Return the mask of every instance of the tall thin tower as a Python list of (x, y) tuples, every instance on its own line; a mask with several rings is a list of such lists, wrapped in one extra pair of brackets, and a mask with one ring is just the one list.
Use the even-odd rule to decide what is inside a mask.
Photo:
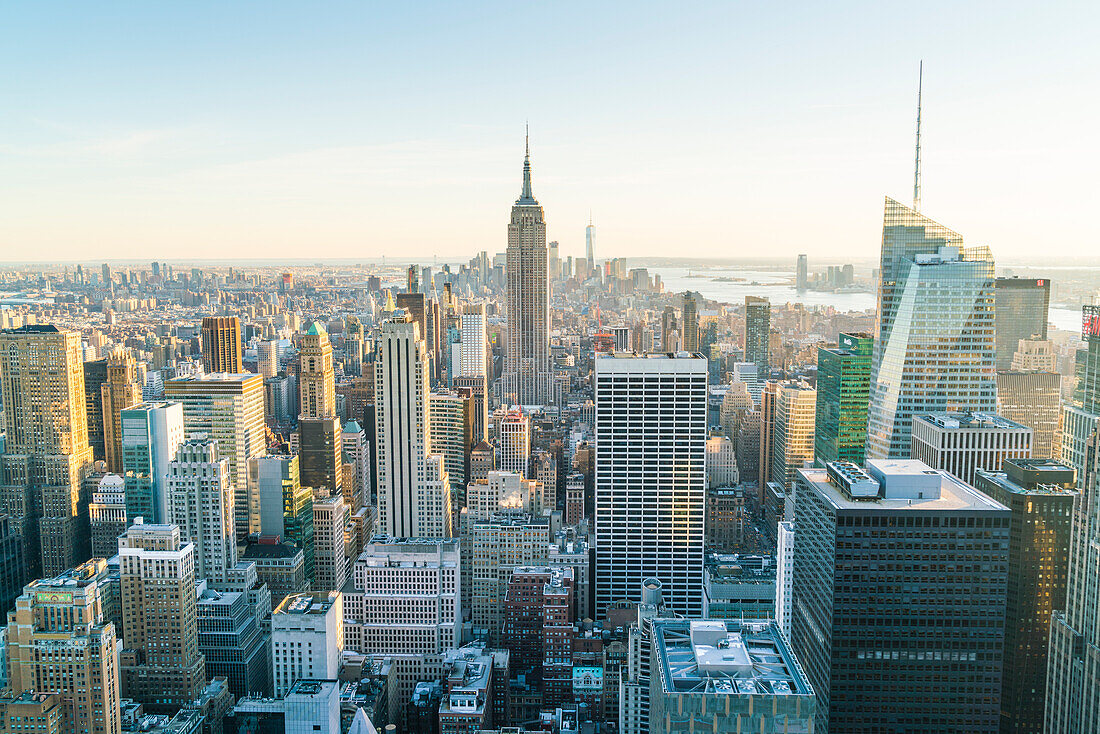
[(505, 357), (503, 391), (505, 401), (529, 405), (553, 403), (553, 382), (550, 364), (549, 341), (549, 290), (546, 227), (543, 209), (532, 193), (529, 142), (526, 146), (521, 195), (512, 207), (506, 254), (507, 353)]
[(921, 196), (920, 192), (921, 182), (921, 174), (920, 170), (921, 162), (921, 121), (922, 93), (923, 61), (921, 60), (919, 68), (918, 85), (918, 103), (916, 127), (915, 160), (914, 179), (913, 202), (913, 210), (919, 213), (921, 206)]
[(590, 211), (589, 223), (586, 227), (586, 255), (589, 273), (594, 273), (594, 248), (595, 230)]

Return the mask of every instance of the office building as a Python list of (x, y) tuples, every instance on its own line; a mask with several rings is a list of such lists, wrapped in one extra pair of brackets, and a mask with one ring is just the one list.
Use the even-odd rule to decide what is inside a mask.
[(996, 733), (999, 725), (1005, 604), (1008, 578), (1010, 510), (947, 473), (933, 470), (918, 460), (868, 460), (867, 471), (841, 461), (823, 468), (798, 471), (792, 594), (792, 642), (817, 697), (816, 734), (897, 731)]
[(313, 589), (321, 591), (338, 589), (342, 588), (348, 577), (348, 551), (345, 539), (345, 528), (350, 520), (350, 511), (341, 495), (333, 495), (318, 491), (312, 499), (314, 555)]
[[(342, 436), (343, 459), (345, 470), (343, 485), (343, 494), (349, 507), (354, 512), (367, 505), (374, 506), (372, 483), (374, 461), (370, 443), (365, 430), (358, 421), (352, 420), (344, 424)], [(350, 475), (347, 471), (350, 466)]]
[(705, 559), (704, 576), (703, 619), (755, 619), (768, 620), (776, 618), (777, 570), (774, 557), (733, 553), (708, 553)]
[(32, 325), (0, 331), (0, 395), (6, 432), (4, 453), (0, 455), (0, 511), (10, 516), (25, 552), (25, 569), (29, 578), (19, 579), (20, 584), (40, 575), (57, 575), (90, 557), (90, 539), (87, 534), (87, 499), (81, 495), (81, 483), (92, 462), (85, 408), (84, 374), (79, 333), (47, 325)]
[(680, 351), (682, 342), (681, 337), (681, 333), (676, 319), (675, 310), (670, 304), (663, 310), (661, 321), (661, 347), (663, 352), (668, 353), (672, 353)]
[(183, 404), (184, 429), (187, 434), (203, 433), (218, 446), (219, 458), (228, 458), (231, 483), (235, 494), (235, 525), (238, 541), (259, 530), (258, 503), (247, 493), (247, 463), (250, 458), (266, 454), (266, 440), (264, 420), (263, 378), (255, 373), (218, 374), (179, 377), (165, 382), (165, 399)]
[(340, 591), (292, 594), (286, 597), (272, 613), (272, 649), (274, 696), (284, 697), (296, 681), (303, 679), (336, 679), (340, 672), (340, 657), (344, 646), (343, 631), (343, 601)]
[(511, 472), (524, 476), (528, 475), (531, 448), (530, 443), (530, 419), (517, 408), (508, 409), (501, 407), (493, 417), (493, 421), (496, 425), (497, 470)]
[(1053, 371), (998, 371), (996, 376), (998, 413), (1005, 418), (1032, 429), (1032, 457), (1039, 459), (1058, 458), (1061, 454), (1062, 395), (1062, 375)]
[(963, 248), (962, 236), (887, 197), (885, 206), (880, 275), (877, 328), (872, 365), (866, 457), (878, 459), (909, 457), (912, 416), (946, 412), (995, 412), (996, 404), (994, 349), (994, 261), (986, 248)]
[(817, 711), (814, 691), (789, 644), (772, 620), (732, 620), (664, 619), (652, 622), (653, 654), (649, 699), (649, 731), (655, 734), (691, 733), (704, 730), (721, 734), (762, 731), (813, 732)]
[(118, 653), (115, 625), (104, 616), (102, 600), (106, 562), (95, 558), (53, 577), (32, 581), (17, 599), (15, 611), (8, 614), (6, 651), (10, 691), (55, 692), (62, 698), (63, 731), (121, 734)]
[(484, 304), (470, 304), (462, 307), (460, 314), (460, 345), (458, 365), (453, 377), (487, 377), (488, 345), (486, 311)]
[(102, 411), (104, 424), (104, 441), (108, 471), (118, 474), (124, 472), (123, 461), (122, 411), (142, 402), (142, 385), (138, 378), (136, 362), (129, 350), (121, 350), (110, 355), (107, 360), (107, 379), (101, 386)]
[(807, 289), (808, 281), (808, 262), (807, 255), (803, 254), (799, 254), (797, 258), (795, 279), (796, 291), (803, 292)]
[[(377, 536), (366, 545), (355, 565), (352, 578), (343, 587), (345, 649), (365, 654), (391, 657), (397, 669), (400, 693), (403, 698), (410, 694), (415, 682), (431, 677), (441, 669), (443, 653), (457, 646), (462, 637), (462, 615), (460, 589), (461, 555), (458, 540), (428, 539), (399, 539)], [(394, 619), (399, 613), (402, 623), (395, 626)]]
[(1058, 355), (1054, 350), (1051, 342), (1047, 340), (1033, 339), (1021, 339), (1018, 343), (1010, 365), (1007, 371), (1015, 371), (1030, 372), (1034, 371), (1045, 372), (1058, 372)]
[[(695, 296), (689, 291), (684, 293), (682, 307), (682, 349), (692, 353), (700, 352), (698, 311)], [(619, 350), (626, 350), (625, 345)]]
[(775, 618), (784, 636), (789, 640), (791, 635), (793, 570), (795, 534), (793, 522), (787, 521), (781, 521), (777, 525), (776, 585)]
[(415, 322), (393, 319), (382, 324), (379, 355), (376, 361), (376, 419), (379, 527), (381, 532), (396, 537), (419, 537), (424, 535), (414, 500), (423, 482), (428, 446), (429, 399), (428, 394), (428, 367), (426, 347)]
[(454, 528), (454, 512), (452, 502), (452, 487), (444, 466), (443, 457), (435, 454), (431, 454), (426, 457), (423, 481), (419, 482), (417, 492), (414, 498), (414, 505), (416, 509), (417, 525), (422, 537), (435, 538), (450, 538)]
[(864, 333), (839, 333), (837, 348), (823, 347), (818, 349), (817, 392), (817, 403), (815, 417), (815, 462), (819, 467), (834, 461), (849, 461), (861, 466), (865, 457), (867, 414), (870, 391), (870, 377), (873, 337)]
[(344, 458), (343, 453), (343, 429), (340, 419), (336, 417), (328, 418), (302, 418), (298, 424), (299, 442), (298, 452), (300, 480), (303, 485), (316, 488), (323, 487), (337, 493), (343, 493)]
[(1046, 279), (998, 277), (995, 281), (994, 299), (995, 305), (995, 332), (996, 368), (1001, 371), (1010, 369), (1019, 340), (1047, 340), (1050, 281)]
[(768, 299), (754, 296), (746, 296), (745, 303), (745, 315), (744, 362), (756, 363), (759, 379), (767, 379), (770, 369), (769, 363), (770, 351), (770, 303)]
[(304, 550), (283, 541), (278, 536), (258, 536), (258, 542), (250, 542), (245, 548), (242, 560), (255, 564), (257, 578), (270, 589), (272, 609), (276, 607), (289, 595), (307, 591), (310, 587), (305, 572)]
[(218, 459), (217, 444), (200, 434), (193, 435), (180, 446), (173, 461), (167, 466), (166, 487), (168, 498), (167, 524), (177, 526), (182, 542), (193, 545), (194, 577), (224, 584), (228, 579), (228, 571), (237, 564), (237, 549), (233, 510), (234, 489), (230, 482), (227, 458)]
[(432, 453), (442, 457), (445, 469), (453, 488), (460, 492), (466, 485), (469, 469), (469, 458), (473, 435), (473, 403), (470, 395), (462, 395), (458, 391), (441, 389), (429, 394), (429, 442)]
[(544, 559), (550, 538), (549, 521), (544, 517), (534, 517), (522, 512), (508, 511), (495, 514), (486, 519), (473, 520), (469, 529), (463, 536), (469, 540), (465, 545), (464, 565), (469, 567), (468, 573), (471, 607), (471, 621), (476, 631), (495, 643), (500, 640), (501, 626), (504, 620), (505, 598), (512, 571), (516, 567), (534, 565)]
[(127, 527), (127, 517), (125, 481), (116, 474), (108, 474), (101, 477), (88, 477), (94, 483), (89, 508), (89, 517), (91, 533), (91, 550), (93, 558), (109, 558), (117, 554), (117, 538), (125, 532)]
[(1032, 429), (995, 414), (945, 413), (939, 414), (913, 416), (911, 456), (933, 468), (947, 471), (968, 484), (974, 484), (976, 469), (998, 472), (1006, 458), (1031, 458)]
[(503, 647), (509, 651), (509, 666), (511, 675), (523, 674), (526, 680), (539, 690), (545, 705), (557, 705), (572, 700), (573, 689), (572, 684), (573, 656), (562, 651), (571, 651), (576, 615), (574, 600), (575, 581), (573, 569), (544, 566), (521, 566), (513, 569), (507, 584), (506, 597), (501, 601), (504, 608), (501, 638)]
[(239, 374), (244, 372), (242, 358), (241, 326), (239, 318), (235, 316), (228, 317), (203, 317), (201, 328), (203, 366), (205, 373), (220, 373)]
[(0, 731), (25, 734), (62, 734), (65, 730), (66, 719), (62, 695), (55, 693), (41, 693), (30, 691), (25, 691), (8, 698), (0, 699)]
[(299, 456), (267, 456), (254, 458), (249, 461), (249, 491), (258, 498), (260, 509), (260, 533), (265, 536), (276, 536), (302, 550), (305, 576), (311, 581), (315, 578), (315, 532), (313, 503), (314, 489), (301, 485), (298, 468)]
[(279, 346), (278, 340), (265, 340), (258, 343), (257, 348), (257, 356), (258, 372), (265, 380), (274, 378), (280, 373)]
[(331, 418), (336, 416), (335, 379), (333, 360), (333, 351), (327, 333), (316, 320), (298, 340), (299, 360), (298, 378), (299, 384), (300, 404), (299, 419)]
[(806, 383), (785, 383), (778, 386), (772, 444), (772, 467), (769, 473), (769, 481), (778, 483), (789, 490), (793, 484), (796, 470), (814, 461), (814, 435), (817, 392)]
[(93, 450), (93, 461), (105, 461), (106, 457), (102, 403), (102, 385), (107, 381), (107, 359), (97, 359), (83, 362), (84, 384), (84, 395), (89, 442)]
[(240, 698), (253, 693), (270, 692), (269, 668), (270, 664), (270, 636), (261, 629), (244, 592), (238, 591), (218, 591), (200, 582), (196, 607), (199, 651), (204, 655), (207, 676), (211, 679), (222, 678), (233, 697)]
[(123, 469), (125, 482), (126, 510), (128, 518), (143, 517), (147, 522), (158, 523), (167, 522), (168, 497), (165, 484), (168, 468), (184, 438), (183, 406), (179, 403), (145, 402), (125, 409), (121, 412)]
[(707, 360), (697, 356), (600, 354), (595, 361), (595, 464), (596, 576), (596, 619), (602, 619), (607, 606), (616, 601), (631, 597), (642, 581), (652, 577), (662, 582), (668, 607), (682, 614), (700, 614), (705, 514), (707, 415)]
[(124, 647), (119, 656), (122, 694), (141, 702), (149, 712), (171, 714), (197, 697), (206, 684), (205, 661), (198, 647), (195, 546), (183, 540), (179, 528), (173, 525), (146, 524), (136, 521), (119, 540)]
[(976, 488), (1011, 510), (1008, 588), (1005, 620), (1004, 667), (1001, 700), (1001, 731), (1040, 734), (1044, 731), (1045, 690), (1052, 613), (1065, 609), (1068, 564), (1074, 506), (1078, 496), (1075, 470), (1067, 465), (1047, 459), (1006, 459), (1001, 472), (976, 471)]
[(522, 192), (512, 208), (508, 231), (505, 273), (507, 280), (506, 291), (507, 342), (505, 354), (502, 392), (505, 402), (526, 405), (540, 405), (553, 403), (554, 384), (550, 361), (548, 253), (546, 242), (546, 227), (543, 210), (532, 194), (529, 148), (524, 161)]

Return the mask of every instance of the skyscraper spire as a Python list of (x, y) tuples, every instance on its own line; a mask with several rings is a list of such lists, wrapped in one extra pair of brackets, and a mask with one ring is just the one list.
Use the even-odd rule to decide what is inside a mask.
[(523, 172), (523, 186), (520, 199), (517, 203), (533, 203), (534, 201), (531, 184), (530, 156), (529, 151), (529, 125), (526, 125), (525, 138), (525, 158)]
[(921, 101), (923, 69), (923, 60), (921, 60), (919, 69), (918, 86), (918, 104), (916, 128), (915, 163), (913, 201), (913, 209), (919, 212), (921, 199), (920, 189), (921, 183), (920, 184), (921, 144), (920, 139), (921, 129)]

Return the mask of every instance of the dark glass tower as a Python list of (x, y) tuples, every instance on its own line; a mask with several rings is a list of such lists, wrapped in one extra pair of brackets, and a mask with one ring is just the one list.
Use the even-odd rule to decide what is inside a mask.
[(837, 348), (820, 348), (818, 352), (817, 397), (815, 420), (815, 461), (819, 467), (833, 461), (843, 460), (862, 465), (864, 461), (873, 336), (863, 333), (840, 333)]
[(1012, 360), (1020, 340), (1037, 338), (1043, 340), (1047, 339), (1047, 327), (1050, 290), (1050, 281), (1046, 279), (1016, 278), (997, 278), (995, 284), (995, 342), (996, 366), (999, 371), (1011, 369)]

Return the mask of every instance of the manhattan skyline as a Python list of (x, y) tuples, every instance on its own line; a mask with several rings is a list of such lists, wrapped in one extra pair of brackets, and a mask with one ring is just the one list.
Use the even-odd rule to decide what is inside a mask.
[(1099, 104), (1088, 91), (1100, 65), (1086, 32), (1098, 10), (1054, 5), (927, 6), (920, 15), (858, 2), (835, 8), (752, 8), (707, 4), (678, 9), (559, 6), (538, 9), (492, 4), (472, 9), (432, 6), (422, 19), (401, 8), (329, 4), (319, 13), (280, 3), (263, 7), (175, 9), (136, 5), (23, 7), (10, 13), (0, 60), (10, 72), (0, 84), (0, 261), (149, 258), (184, 249), (192, 257), (375, 259), (398, 254), (459, 259), (484, 249), (494, 252), (504, 234), (499, 203), (514, 197), (514, 163), (528, 118), (542, 204), (553, 212), (546, 238), (560, 242), (562, 255), (584, 256), (584, 228), (592, 211), (602, 256), (655, 257), (673, 252), (705, 258), (789, 256), (873, 258), (879, 246), (878, 210), (884, 194), (906, 202), (910, 190), (918, 62), (924, 59), (923, 211), (995, 250), (1001, 263), (1042, 253), (1059, 258), (1088, 257), (1100, 228), (1085, 213), (1098, 192), (1092, 172), (1100, 155), (1090, 131)]

